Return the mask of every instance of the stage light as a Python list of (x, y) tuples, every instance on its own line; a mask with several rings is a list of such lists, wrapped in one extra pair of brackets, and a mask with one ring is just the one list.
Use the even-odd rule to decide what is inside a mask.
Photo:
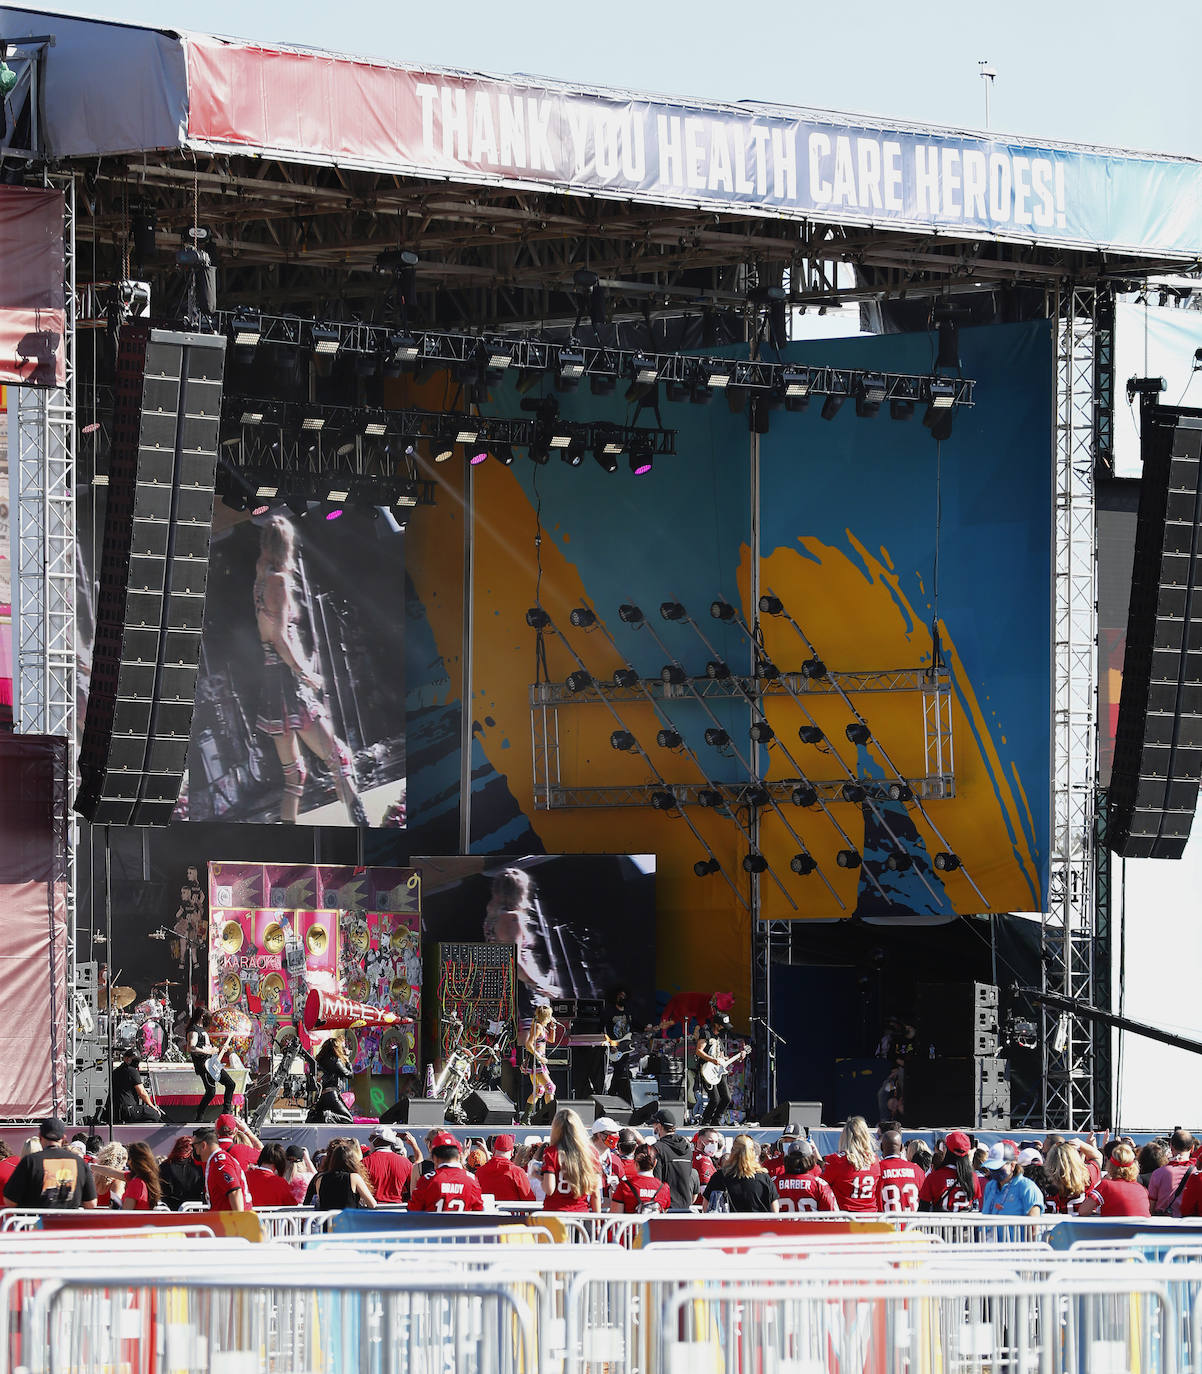
[(667, 601), (660, 604), (659, 611), (664, 621), (679, 621), (687, 618), (687, 612), (683, 605), (678, 602)]
[(260, 516), (266, 514), (270, 509), (269, 505), (265, 504), (255, 507), (252, 511), (252, 516)]
[(621, 688), (634, 688), (641, 682), (638, 674), (632, 667), (622, 667), (614, 671), (613, 678), (614, 685)]
[(629, 731), (622, 729), (611, 732), (610, 741), (613, 750), (627, 752), (633, 750), (635, 746), (635, 738)]
[(416, 482), (406, 482), (398, 491), (395, 503), (397, 507), (409, 509), (415, 507), (417, 503), (417, 493)]
[(483, 349), (485, 365), (489, 371), (504, 371), (512, 365), (514, 360), (514, 354), (512, 345), (496, 340), (485, 342)]
[(327, 513), (325, 517), (327, 522), (334, 521), (341, 518), (344, 512), (341, 508), (335, 508)]
[(301, 429), (305, 431), (319, 432), (323, 430), (326, 422), (324, 412), (317, 410), (310, 410), (302, 416)]
[(661, 670), (661, 680), (667, 685), (683, 685), (688, 679), (686, 672), (680, 665), (673, 663), (664, 666)]
[(791, 870), (796, 874), (802, 876), (809, 875), (817, 869), (817, 862), (810, 854), (803, 852), (794, 855), (790, 862)]
[(819, 745), (823, 743), (825, 737), (823, 731), (814, 724), (799, 726), (798, 737), (804, 744)]
[(691, 387), (686, 381), (670, 378), (665, 381), (665, 392), (666, 398), (669, 402), (680, 403), (690, 400), (691, 396)]
[(629, 603), (623, 603), (618, 610), (619, 618), (626, 624), (642, 624), (644, 619), (641, 609), (636, 605)]
[(859, 868), (861, 864), (861, 857), (858, 852), (853, 849), (839, 850), (836, 856), (836, 862), (839, 867), (853, 870)]
[(711, 809), (724, 805), (725, 799), (722, 793), (716, 789), (702, 788), (697, 792), (697, 801), (700, 806)]
[(641, 476), (650, 473), (653, 465), (654, 447), (654, 439), (650, 436), (639, 435), (632, 438), (630, 443), (629, 464), (632, 473), (636, 476)]
[(361, 414), (358, 418), (358, 426), (365, 437), (381, 437), (386, 435), (388, 427), (388, 418), (384, 412), (374, 411), (369, 411)]
[(561, 451), (561, 459), (570, 466), (577, 467), (581, 465), (586, 448), (586, 435), (581, 432), (576, 432), (571, 437), (567, 448)]
[(472, 454), (469, 459), (469, 465), (474, 467), (482, 464), (488, 459), (488, 451), (483, 449)]
[(944, 440), (950, 437), (953, 420), (953, 409), (957, 389), (954, 381), (934, 378), (929, 383), (929, 402), (923, 418), (923, 423), (937, 440)]
[(908, 785), (898, 780), (888, 785), (887, 792), (890, 799), (897, 802), (907, 802), (913, 800), (914, 794)]
[(850, 803), (858, 804), (864, 801), (866, 793), (864, 788), (857, 783), (847, 782), (841, 787), (841, 795), (843, 800)]
[(879, 373), (865, 373), (857, 379), (855, 385), (855, 409), (858, 417), (869, 418), (876, 416), (885, 397), (887, 388), (885, 378)]
[(269, 498), (273, 498), (278, 495), (278, 485), (262, 484), (256, 488), (255, 496), (260, 499)]
[(595, 437), (593, 452), (594, 459), (605, 472), (611, 474), (617, 471), (619, 457), (623, 450), (624, 444), (620, 434), (616, 432), (598, 432)]
[(528, 626), (537, 629), (543, 629), (551, 625), (551, 619), (548, 613), (540, 606), (536, 606), (527, 610), (525, 618)]
[(716, 600), (711, 603), (710, 611), (712, 618), (722, 621), (730, 621), (735, 618), (736, 612), (733, 606), (722, 600)]
[(756, 808), (767, 807), (771, 801), (771, 796), (766, 788), (757, 785), (749, 787), (744, 793), (742, 800), (746, 805)]
[(761, 874), (767, 870), (768, 864), (765, 858), (760, 854), (753, 851), (746, 855), (742, 861), (742, 867), (748, 874)]
[(340, 335), (338, 331), (328, 326), (314, 324), (311, 329), (310, 336), (310, 342), (313, 353), (319, 356), (328, 357), (337, 353), (340, 343)]
[(806, 783), (793, 788), (791, 794), (791, 801), (796, 806), (804, 808), (811, 807), (817, 803), (818, 797), (816, 789)]
[(572, 432), (567, 426), (556, 424), (551, 427), (548, 442), (548, 448), (555, 450), (567, 450), (572, 442), (573, 436)]
[(453, 446), (442, 440), (437, 440), (434, 445), (433, 459), (437, 463), (442, 463), (448, 461), (453, 455)]
[(653, 791), (650, 797), (652, 808), (662, 811), (670, 811), (676, 809), (678, 804), (675, 796), (671, 791)]
[(827, 669), (825, 663), (819, 658), (815, 656), (805, 661), (802, 665), (802, 675), (808, 679), (816, 681), (825, 679), (827, 675)]
[(511, 466), (514, 460), (514, 454), (512, 446), (507, 443), (492, 444), (491, 450), (492, 455), (498, 462), (507, 467)]
[(721, 660), (709, 660), (706, 665), (707, 676), (714, 680), (725, 680), (731, 678), (731, 670), (728, 664)]
[(753, 723), (749, 728), (749, 736), (752, 741), (759, 744), (769, 744), (775, 737), (775, 732), (769, 723), (763, 719)]
[(792, 408), (789, 403), (807, 399), (811, 388), (812, 380), (810, 370), (803, 368), (785, 367), (782, 372), (781, 381), (786, 408)]
[(961, 861), (956, 854), (949, 852), (940, 852), (935, 855), (933, 863), (936, 870), (943, 872), (950, 872), (961, 868)]
[(820, 414), (823, 420), (830, 421), (836, 417), (846, 398), (842, 395), (829, 394), (825, 397)]
[[(262, 325), (260, 316), (248, 313), (240, 313), (235, 316), (231, 326), (232, 341), (235, 348), (247, 350), (252, 353), (262, 337)], [(239, 361), (250, 361), (246, 357)]]
[(893, 851), (887, 856), (886, 865), (893, 872), (904, 872), (912, 866), (913, 860), (909, 854), (903, 851)]
[(709, 745), (716, 748), (726, 748), (730, 743), (730, 735), (725, 729), (718, 727), (708, 727), (704, 733), (705, 742)]
[(845, 728), (845, 735), (848, 741), (856, 745), (866, 745), (872, 738), (870, 728), (863, 721), (857, 721), (848, 724)]
[(953, 320), (945, 317), (936, 321), (936, 329), (938, 344), (935, 367), (959, 371), (960, 367), (958, 324)]
[(470, 421), (461, 421), (458, 425), (455, 436), (455, 442), (466, 445), (474, 444), (480, 433), (480, 426)]
[(593, 627), (596, 623), (596, 617), (594, 611), (587, 607), (578, 607), (572, 609), (569, 615), (569, 621), (574, 627), (583, 629)]
[(564, 391), (575, 390), (585, 370), (585, 357), (582, 349), (570, 347), (559, 348), (556, 355), (555, 366), (556, 375), (555, 382), (557, 389)]
[(242, 408), (239, 421), (241, 425), (258, 425), (264, 421), (264, 411), (262, 407), (248, 403)]
[(682, 743), (682, 737), (676, 730), (669, 728), (658, 730), (656, 738), (658, 747), (669, 749), (678, 749)]
[(757, 664), (757, 676), (761, 679), (767, 681), (772, 681), (777, 680), (781, 676), (779, 668), (773, 661), (761, 658)]
[(570, 692), (577, 694), (585, 691), (594, 683), (591, 675), (585, 670), (576, 670), (570, 674), (565, 681), (565, 685)]
[(531, 461), (538, 465), (545, 465), (549, 462), (550, 450), (545, 434), (534, 436), (529, 445), (528, 453)]
[(777, 616), (783, 612), (783, 604), (779, 598), (773, 595), (765, 594), (759, 598), (759, 609), (761, 613)]
[(636, 355), (628, 365), (632, 383), (632, 389), (636, 394), (627, 398), (632, 399), (637, 399), (639, 394), (645, 393), (656, 383), (658, 376), (658, 365), (654, 360), (641, 355)]
[(729, 362), (714, 360), (704, 360), (698, 364), (698, 379), (707, 387), (712, 390), (724, 389), (728, 387), (734, 376), (734, 364)]
[(604, 472), (611, 475), (616, 472), (618, 465), (617, 457), (606, 452), (603, 445), (595, 445), (594, 450), (594, 459)]
[(385, 368), (392, 366), (400, 367), (417, 361), (420, 350), (418, 340), (411, 335), (403, 332), (390, 334), (385, 351)]
[(900, 421), (907, 420), (913, 416), (915, 409), (915, 402), (911, 399), (895, 397), (890, 402), (890, 415), (893, 420)]
[(699, 877), (704, 877), (720, 871), (720, 865), (716, 858), (712, 856), (707, 859), (698, 861), (694, 865), (694, 874)]

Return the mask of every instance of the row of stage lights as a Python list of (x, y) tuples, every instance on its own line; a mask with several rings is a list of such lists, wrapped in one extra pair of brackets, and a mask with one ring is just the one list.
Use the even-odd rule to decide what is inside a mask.
[[(835, 688), (856, 716), (843, 730), (848, 742), (859, 747), (874, 743), (896, 776), (892, 781), (882, 783), (850, 776), (834, 796), (824, 800), (805, 776), (789, 792), (792, 805), (809, 811), (819, 806), (846, 840), (846, 833), (827, 809), (827, 800), (874, 808), (876, 802), (914, 803), (931, 824), (921, 803), (836, 681)], [(791, 833), (795, 833), (767, 787), (756, 781), (734, 788), (714, 786), (708, 779), (694, 794), (697, 806), (733, 815), (733, 807), (744, 806), (754, 811), (776, 810)], [(614, 751), (639, 755), (652, 769), (661, 785), (651, 787), (646, 798), (652, 809), (684, 815), (684, 801), (663, 782), (634, 733), (621, 722), (609, 737)], [(723, 599), (711, 602), (710, 614), (717, 621), (738, 624), (757, 648), (756, 678), (767, 681), (781, 679), (781, 671), (765, 656), (757, 636), (750, 631), (735, 608)], [(661, 669), (659, 680), (666, 685), (685, 686), (697, 681), (730, 679), (732, 672), (725, 660), (714, 658), (707, 663), (706, 678), (691, 677), (674, 658)], [(568, 645), (579, 666), (565, 678), (565, 688), (576, 696), (592, 691), (607, 702), (605, 687), (590, 673)], [(686, 754), (701, 768), (700, 761), (673, 723), (664, 720), (655, 737), (658, 747)], [(705, 744), (728, 756), (738, 753), (728, 731), (716, 722), (704, 731)], [(749, 726), (748, 737), (753, 744), (769, 747), (779, 739), (760, 708), (760, 717)], [(526, 612), (526, 623), (540, 635), (550, 630), (567, 644), (544, 608), (535, 605)], [(830, 678), (826, 666), (806, 639), (810, 654), (799, 675), (814, 682)], [(812, 722), (797, 730), (801, 743), (832, 753), (824, 731)], [(575, 607), (568, 615), (572, 627), (588, 632), (602, 627), (590, 607)], [(628, 689), (648, 684), (632, 666), (624, 665), (613, 672), (613, 687)], [(803, 877), (819, 871), (816, 859), (804, 848), (790, 858), (790, 870)], [(938, 872), (952, 872), (963, 868), (959, 856), (946, 847), (933, 854), (932, 865)], [(784, 617), (802, 634), (778, 597), (768, 593), (758, 600), (761, 614)], [(913, 856), (899, 846), (886, 855), (885, 867), (899, 874), (913, 868)], [(770, 871), (764, 854), (753, 848), (742, 858), (743, 871), (754, 876)], [(631, 602), (619, 606), (619, 619), (637, 629), (647, 625), (643, 610)], [(683, 604), (668, 600), (659, 607), (662, 620), (693, 623)], [(863, 860), (859, 851), (850, 845), (837, 851), (836, 864), (847, 871), (861, 868)], [(711, 852), (693, 865), (698, 878), (721, 872), (721, 863)]]

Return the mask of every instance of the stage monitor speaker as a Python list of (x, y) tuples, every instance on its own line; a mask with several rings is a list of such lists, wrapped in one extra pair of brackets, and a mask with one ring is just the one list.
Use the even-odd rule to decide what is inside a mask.
[(608, 1117), (615, 1121), (620, 1126), (628, 1124), (632, 1110), (632, 1106), (622, 1098), (609, 1095), (593, 1095), (594, 1121), (601, 1117)]
[(203, 627), (225, 356), (225, 336), (172, 332), (130, 323), (122, 332), (89, 695), (80, 755), (80, 784), (75, 808), (94, 823), (167, 825), (175, 808), (187, 760)]
[(542, 1104), (533, 1117), (534, 1123), (546, 1125), (552, 1122), (556, 1113), (561, 1110), (572, 1109), (579, 1115), (586, 1129), (591, 1127), (595, 1119), (594, 1102), (590, 1099), (563, 1099), (557, 1098)]
[(762, 1118), (761, 1125), (774, 1128), (783, 1128), (791, 1124), (806, 1128), (815, 1127), (822, 1125), (822, 1102), (780, 1101)]
[(632, 1110), (627, 1124), (632, 1127), (641, 1127), (647, 1125), (652, 1117), (660, 1109), (660, 1102), (656, 1097), (638, 1105)]
[(658, 1103), (660, 1096), (659, 1082), (653, 1078), (635, 1078), (630, 1080), (631, 1106), (636, 1110), (645, 1106), (650, 1102)]
[(414, 1098), (400, 1100), (380, 1116), (381, 1124), (402, 1124), (427, 1128), (440, 1127), (445, 1124), (445, 1101), (439, 1098)]
[(1109, 793), (1107, 840), (1114, 852), (1126, 857), (1181, 858), (1189, 836), (1202, 775), (1202, 514), (1202, 410), (1144, 404), (1141, 408), (1142, 475), (1121, 694)]
[(494, 1090), (478, 1090), (470, 1094), (464, 1104), (464, 1112), (469, 1125), (512, 1125), (517, 1115), (514, 1103), (502, 1092)]

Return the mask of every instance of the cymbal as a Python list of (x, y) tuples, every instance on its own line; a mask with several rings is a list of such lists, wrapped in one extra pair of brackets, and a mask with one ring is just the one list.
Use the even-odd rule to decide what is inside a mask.
[(122, 1009), (132, 1004), (136, 999), (137, 995), (134, 989), (122, 986), (115, 986), (108, 990), (107, 995), (101, 998), (102, 1005), (118, 1009)]
[(158, 987), (183, 986), (182, 982), (170, 980), (162, 980), (155, 983), (151, 986)]

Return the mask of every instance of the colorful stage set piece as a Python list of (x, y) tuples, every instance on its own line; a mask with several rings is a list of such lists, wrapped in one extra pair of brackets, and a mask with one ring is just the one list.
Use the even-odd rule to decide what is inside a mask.
[(305, 1000), (310, 990), (343, 995), (413, 1024), (373, 1025), (347, 1031), (355, 1073), (416, 1073), (419, 1061), (416, 1028), (420, 1023), (422, 978), (419, 873), (411, 869), (211, 862), (210, 867), (209, 1004), (214, 1016), (214, 1036), (235, 1034), (234, 1047), (252, 1067), (269, 1055), (281, 1027), (299, 1025), (302, 1043), (312, 1049), (326, 1037), (321, 1030), (310, 1031), (304, 1023)]

